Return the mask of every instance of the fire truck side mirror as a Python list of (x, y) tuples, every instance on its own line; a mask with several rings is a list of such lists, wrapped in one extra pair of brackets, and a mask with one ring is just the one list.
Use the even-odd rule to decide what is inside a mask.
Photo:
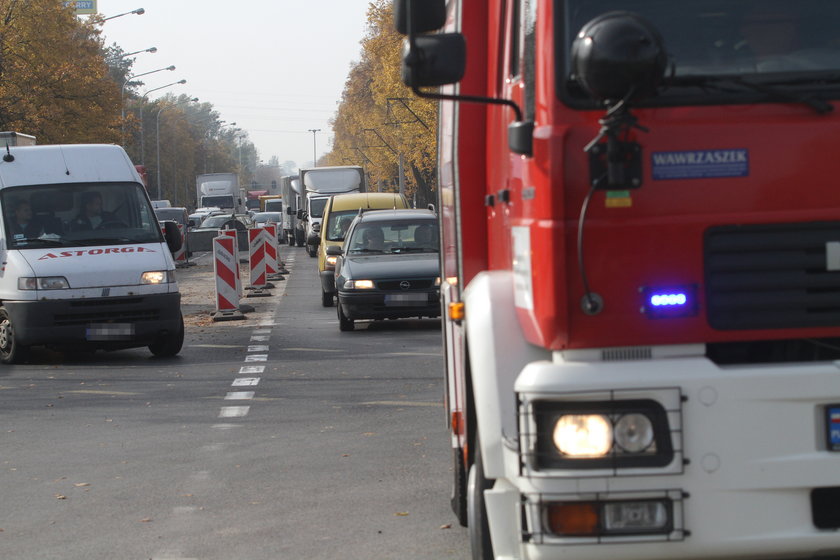
[(414, 37), (414, 45), (412, 49), (408, 40), (404, 40), (401, 69), (401, 78), (404, 84), (412, 88), (427, 87), (434, 87), (458, 82), (463, 78), (466, 62), (466, 45), (464, 37), (459, 33), (443, 33), (445, 34), (425, 35)]
[(608, 12), (591, 20), (583, 26), (573, 42), (571, 51), (573, 76), (578, 82), (593, 98), (617, 103), (621, 101), (628, 102), (654, 95), (664, 76), (667, 65), (667, 56), (661, 34), (651, 23), (636, 14), (628, 12)]
[[(397, 0), (394, 4), (394, 26), (399, 33), (405, 35), (412, 33), (422, 33), (437, 30), (445, 25), (446, 15), (446, 0)], [(411, 22), (408, 21), (409, 7), (411, 5)], [(409, 22), (412, 27), (409, 29)]]

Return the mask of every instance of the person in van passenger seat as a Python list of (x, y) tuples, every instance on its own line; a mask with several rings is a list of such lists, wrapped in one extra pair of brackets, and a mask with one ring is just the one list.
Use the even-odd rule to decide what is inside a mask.
[(37, 219), (33, 217), (31, 206), (29, 202), (25, 200), (19, 200), (14, 206), (13, 212), (9, 219), (9, 231), (12, 239), (17, 239), (38, 238), (44, 231), (43, 224)]
[(103, 223), (114, 221), (113, 216), (108, 212), (103, 211), (102, 206), (103, 206), (101, 194), (98, 192), (92, 191), (83, 193), (81, 199), (81, 209), (76, 218), (71, 221), (71, 228), (75, 231), (80, 231), (96, 229), (100, 227)]

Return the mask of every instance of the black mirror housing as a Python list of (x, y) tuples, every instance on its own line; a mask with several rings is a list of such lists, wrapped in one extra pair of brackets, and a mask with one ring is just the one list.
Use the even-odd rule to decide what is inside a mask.
[[(423, 33), (439, 29), (445, 24), (446, 16), (446, 0), (396, 0), (394, 4), (394, 27), (401, 34), (406, 35), (410, 33)], [(411, 29), (408, 29), (408, 21), (409, 10), (407, 5), (411, 2)]]
[(508, 127), (508, 141), (511, 152), (529, 157), (533, 155), (533, 134), (535, 125), (533, 121), (517, 121), (512, 123)]
[(466, 64), (466, 41), (461, 33), (447, 33), (414, 37), (414, 48), (411, 48), (408, 41), (404, 41), (401, 69), (401, 78), (404, 84), (412, 88), (425, 87), (435, 87), (459, 82), (464, 76)]
[(164, 227), (164, 237), (170, 252), (175, 253), (181, 249), (183, 242), (181, 233), (176, 222), (167, 220), (167, 221), (162, 222)]
[(331, 245), (326, 248), (326, 255), (331, 256), (339, 256), (343, 255), (343, 251), (341, 246), (337, 245)]

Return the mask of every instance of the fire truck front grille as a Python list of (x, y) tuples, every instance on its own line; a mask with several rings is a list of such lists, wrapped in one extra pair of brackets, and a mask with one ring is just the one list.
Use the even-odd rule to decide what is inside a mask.
[(706, 231), (704, 247), (707, 315), (710, 326), (720, 330), (771, 329), (840, 326), (840, 222), (818, 222), (799, 224), (779, 224), (713, 227)]

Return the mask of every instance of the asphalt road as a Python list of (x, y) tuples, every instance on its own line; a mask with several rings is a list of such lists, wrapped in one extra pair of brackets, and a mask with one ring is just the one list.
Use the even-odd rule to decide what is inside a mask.
[(339, 332), (334, 308), (321, 308), (315, 263), (300, 249), (280, 248), (293, 272), (266, 298), (252, 298), (255, 309), (244, 321), (213, 323), (207, 319), (213, 309), (212, 270), (206, 258), (197, 266), (179, 272), (188, 324), (184, 350), (177, 358), (156, 359), (145, 349), (74, 355), (36, 349), (29, 364), (0, 367), (0, 555), (1, 559), (147, 559), (258, 560), (334, 558), (363, 559), (467, 559), (467, 536), (449, 511), (450, 462), (447, 431), (441, 404), (443, 388), (439, 323), (432, 320), (373, 323), (349, 333)]

